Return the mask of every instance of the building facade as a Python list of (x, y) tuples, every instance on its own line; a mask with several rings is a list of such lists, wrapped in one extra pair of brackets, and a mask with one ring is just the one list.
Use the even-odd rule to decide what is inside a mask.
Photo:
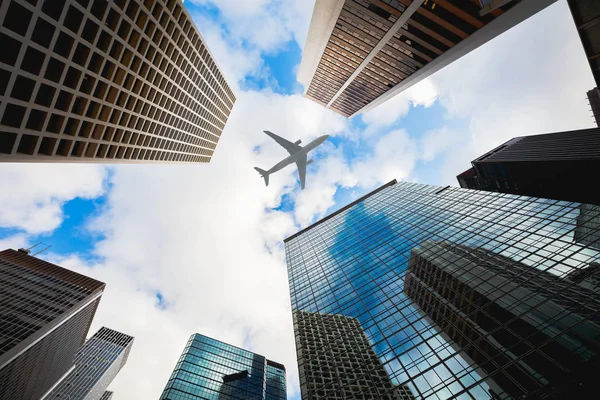
[(103, 283), (28, 255), (24, 252), (12, 250), (0, 251), (0, 399), (21, 400), (38, 399), (54, 386), (72, 367), (75, 355), (84, 342), (105, 286)]
[(310, 99), (346, 117), (350, 117), (375, 107), (514, 26), (557, 0), (511, 0), (507, 1), (435, 0), (317, 0), (315, 6), (297, 79), (306, 86), (305, 96)]
[(75, 367), (43, 400), (66, 399), (97, 400), (109, 399), (112, 397), (112, 392), (105, 391), (127, 361), (134, 340), (131, 336), (103, 327), (86, 342), (76, 354), (74, 362)]
[(421, 246), (412, 250), (404, 285), (405, 292), (443, 333), (460, 355), (476, 365), (481, 375), (492, 377), (487, 380), (493, 398), (588, 398), (600, 371), (599, 346), (600, 316), (600, 297), (597, 292), (584, 287), (570, 274), (562, 278), (543, 270), (535, 270), (525, 264), (487, 250), (444, 242), (424, 241)]
[[(582, 368), (597, 376), (600, 329), (598, 323), (600, 292), (588, 287), (597, 277), (595, 266), (600, 260), (600, 248), (589, 245), (600, 237), (589, 216), (580, 217), (583, 204), (450, 187), (439, 187), (393, 181), (284, 240), (293, 314), (324, 315), (358, 321), (343, 333), (332, 337), (347, 338), (363, 335), (385, 371), (391, 384), (390, 395), (398, 388), (407, 388), (415, 398), (508, 399), (512, 396), (501, 377), (506, 377), (522, 387), (524, 399), (559, 398), (566, 392), (583, 393), (590, 388), (588, 376), (579, 373)], [(489, 282), (480, 277), (478, 282), (489, 293), (503, 294), (497, 300), (499, 309), (517, 313), (514, 306), (531, 294), (522, 320), (529, 320), (531, 314), (537, 318), (536, 330), (518, 332), (526, 336), (519, 348), (502, 347), (488, 364), (468, 351), (469, 345), (481, 344), (481, 353), (492, 355), (493, 349), (475, 337), (460, 339), (453, 332), (469, 332), (464, 323), (481, 323), (484, 329), (493, 329), (480, 315), (490, 318), (484, 299), (477, 300), (475, 322), (466, 321), (472, 316), (428, 309), (425, 301), (409, 294), (411, 263), (420, 248), (425, 250), (430, 242), (451, 243), (477, 259), (468, 265), (488, 269)], [(331, 352), (326, 363), (341, 368), (328, 372), (339, 375), (312, 392), (307, 379), (303, 399), (321, 399), (321, 393), (328, 388), (334, 390), (340, 381), (344, 387), (367, 384), (340, 380), (347, 373), (348, 357)], [(428, 277), (430, 304), (441, 303), (436, 290), (458, 304), (476, 300), (465, 296), (473, 295), (448, 279), (435, 288), (435, 276)], [(327, 335), (328, 327), (315, 322), (317, 329), (306, 333), (297, 318), (294, 324), (298, 349), (314, 341), (313, 336)], [(300, 374), (309, 364), (324, 365), (318, 352), (298, 351)], [(519, 321), (506, 319), (491, 321), (510, 335)], [(528, 364), (538, 366), (540, 356), (550, 365), (540, 376), (527, 369)], [(512, 270), (503, 275), (491, 267), (510, 263)], [(574, 238), (578, 226), (585, 226), (584, 240)], [(554, 380), (556, 370), (561, 370), (565, 380)], [(525, 346), (533, 351), (532, 355), (523, 350)], [(457, 259), (468, 260), (462, 253)]]
[(594, 204), (600, 205), (600, 192), (589, 183), (594, 171), (600, 169), (600, 128), (554, 133), (514, 138), (473, 161), (472, 168), (457, 176), (460, 187), (482, 190)]
[(285, 367), (281, 364), (271, 361), (260, 355), (236, 347), (199, 334), (194, 334), (190, 338), (160, 398), (162, 400), (204, 399), (208, 398), (223, 400), (286, 400)]
[(371, 345), (357, 318), (340, 315), (301, 311), (294, 311), (293, 317), (294, 321), (297, 353), (303, 363), (299, 364), (300, 386), (303, 399), (352, 400), (378, 399), (383, 400), (412, 400), (414, 397), (407, 386), (396, 387), (392, 384), (384, 367)]
[(235, 96), (221, 73), (181, 0), (77, 0), (55, 1), (33, 0), (6, 0), (0, 6), (0, 153), (0, 161), (73, 162), (209, 162), (235, 101)]

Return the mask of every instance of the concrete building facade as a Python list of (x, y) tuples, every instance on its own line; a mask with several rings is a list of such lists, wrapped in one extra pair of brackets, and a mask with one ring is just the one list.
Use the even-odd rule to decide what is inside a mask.
[(138, 162), (209, 162), (235, 101), (235, 96), (223, 76), (181, 0), (70, 0), (60, 1), (28, 0), (6, 0), (0, 4), (0, 142), (0, 161), (133, 163)]

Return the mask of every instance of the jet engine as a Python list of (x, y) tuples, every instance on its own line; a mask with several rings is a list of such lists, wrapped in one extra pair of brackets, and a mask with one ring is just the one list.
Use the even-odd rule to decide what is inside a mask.
[(294, 144), (294, 145), (298, 145), (302, 143), (301, 140), (297, 140)]

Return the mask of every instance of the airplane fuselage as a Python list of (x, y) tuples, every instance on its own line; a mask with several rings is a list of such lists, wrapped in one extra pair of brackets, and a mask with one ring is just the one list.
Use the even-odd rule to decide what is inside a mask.
[(288, 165), (295, 163), (300, 160), (302, 160), (307, 154), (309, 152), (317, 147), (327, 140), (328, 135), (323, 135), (314, 140), (310, 143), (303, 147), (295, 153), (289, 156), (268, 170), (269, 174), (276, 172), (284, 168)]

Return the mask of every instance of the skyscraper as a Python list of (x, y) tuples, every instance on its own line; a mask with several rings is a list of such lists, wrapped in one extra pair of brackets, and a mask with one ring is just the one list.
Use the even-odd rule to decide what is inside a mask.
[[(411, 400), (415, 398), (407, 387), (395, 387), (391, 382), (383, 365), (372, 348), (357, 318), (331, 314), (323, 314), (296, 310), (293, 314), (298, 356), (303, 363), (299, 364), (300, 386), (303, 399), (319, 398), (333, 400), (361, 399), (400, 400)], [(341, 364), (338, 360), (345, 360)]]
[(160, 398), (162, 400), (197, 399), (204, 399), (208, 398), (223, 400), (243, 399), (248, 400), (286, 400), (285, 367), (262, 356), (236, 347), (199, 334), (194, 334), (190, 338)]
[(128, 335), (103, 327), (90, 338), (81, 348), (75, 357), (74, 367), (64, 379), (46, 396), (43, 400), (68, 399), (102, 400), (112, 397), (112, 393), (105, 391), (126, 362), (133, 343), (134, 338)]
[(521, 399), (531, 395), (537, 398), (587, 398), (600, 371), (599, 346), (600, 320), (600, 295), (569, 279), (572, 275), (562, 278), (543, 270), (536, 270), (525, 264), (487, 250), (442, 242), (424, 241), (421, 246), (412, 250), (404, 285), (405, 292), (452, 342), (455, 350), (476, 364), (479, 372), (492, 377), (487, 381), (495, 398)]
[(12, 250), (0, 251), (0, 399), (21, 400), (39, 399), (43, 395), (72, 367), (75, 355), (84, 342), (101, 296), (105, 287), (103, 283), (28, 255), (24, 252)]
[(221, 73), (181, 0), (75, 0), (55, 1), (33, 0), (6, 0), (0, 7), (0, 144), (0, 161), (73, 162), (209, 162), (235, 101), (235, 96)]
[(587, 92), (587, 95), (591, 110), (596, 123), (600, 128), (600, 91), (597, 86), (596, 88), (592, 89)]
[(366, 111), (382, 103), (526, 19), (557, 0), (474, 1), (466, 0), (317, 0), (315, 6), (297, 79), (306, 86), (305, 96), (328, 108), (347, 117)]
[[(322, 341), (363, 335), (386, 372), (391, 384), (389, 395), (397, 388), (408, 388), (416, 399), (433, 398), (507, 399), (510, 393), (503, 376), (521, 386), (526, 399), (563, 398), (564, 392), (582, 393), (595, 388), (581, 370), (597, 375), (600, 367), (599, 291), (588, 287), (598, 275), (593, 268), (600, 260), (600, 250), (574, 238), (582, 204), (450, 187), (440, 187), (393, 181), (284, 240), (293, 314), (323, 315), (357, 321), (342, 334), (332, 336), (323, 328), (306, 332), (297, 318), (294, 323), (298, 350), (306, 343), (315, 342), (314, 336), (325, 335)], [(496, 295), (499, 310), (504, 310), (497, 320), (485, 310), (489, 302), (466, 297), (470, 293), (451, 280), (441, 280), (435, 271), (424, 270), (418, 276), (411, 265), (419, 251), (429, 260), (428, 243), (450, 243), (464, 253), (452, 257), (486, 273), (473, 282), (488, 296)], [(301, 375), (306, 365), (323, 365), (326, 356), (332, 378), (313, 391), (307, 383), (303, 399), (320, 399), (323, 392), (340, 386), (350, 389), (354, 385), (369, 385), (365, 382), (346, 382), (343, 377), (351, 376), (349, 356), (341, 354), (298, 351), (298, 363)], [(514, 335), (503, 339), (505, 345), (519, 335), (524, 339), (515, 347), (504, 347), (487, 363), (469, 353), (478, 345), (482, 355), (491, 354), (494, 350), (472, 336), (459, 339), (453, 331), (466, 334), (477, 322), (495, 336), (494, 325), (501, 331), (498, 335)], [(479, 314), (457, 316), (456, 310), (440, 313), (426, 306), (442, 303), (441, 295), (448, 301), (477, 310)], [(426, 301), (406, 293), (419, 276), (430, 288), (419, 293)], [(600, 226), (587, 223), (585, 236), (589, 241), (599, 237)], [(535, 329), (513, 332), (520, 321), (527, 321)], [(526, 368), (545, 360), (549, 365), (539, 369), (540, 375)], [(514, 312), (515, 318), (506, 320), (507, 312)], [(554, 379), (559, 369), (564, 380)], [(499, 274), (499, 266), (508, 271)]]
[(483, 155), (472, 162), (473, 167), (457, 176), (460, 187), (482, 190), (579, 202), (600, 205), (600, 192), (589, 182), (592, 173), (600, 168), (600, 127), (575, 131), (536, 135), (514, 138)]

